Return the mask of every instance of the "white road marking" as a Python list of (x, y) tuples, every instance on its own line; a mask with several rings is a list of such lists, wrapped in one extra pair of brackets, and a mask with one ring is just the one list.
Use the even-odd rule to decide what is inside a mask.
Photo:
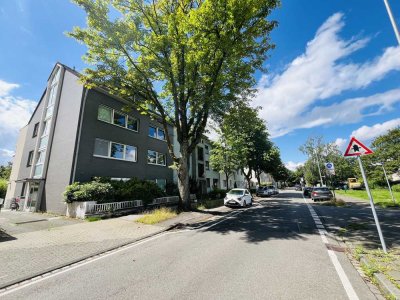
[[(179, 233), (181, 232), (190, 231), (194, 229), (199, 229), (204, 227), (208, 224), (214, 222), (215, 220), (211, 221), (207, 223), (189, 230), (184, 230), (173, 232), (163, 232), (154, 236), (132, 244), (126, 245), (114, 250), (111, 250), (101, 254), (93, 256), (84, 260), (49, 272), (27, 280), (24, 282), (19, 283), (15, 286), (11, 286), (7, 288), (0, 289), (0, 297), (11, 293), (27, 287), (40, 282), (59, 275), (70, 271), (115, 254), (135, 247), (153, 240), (157, 239), (166, 235)], [(229, 219), (250, 209), (256, 208), (256, 206), (237, 212), (234, 211), (226, 215), (221, 217), (223, 219), (204, 229), (208, 229)]]
[[(332, 263), (333, 264), (338, 275), (345, 290), (347, 295), (350, 300), (359, 300), (359, 299), (347, 276), (342, 267), (334, 251), (327, 249), (328, 254)], [(328, 244), (328, 240), (326, 236), (327, 232), (324, 226), (319, 224), (320, 223), (322, 224), (318, 216), (315, 211), (312, 207), (306, 200), (303, 195), (303, 199), (307, 206), (310, 212), (313, 217), (314, 221), (322, 240), (324, 244)]]

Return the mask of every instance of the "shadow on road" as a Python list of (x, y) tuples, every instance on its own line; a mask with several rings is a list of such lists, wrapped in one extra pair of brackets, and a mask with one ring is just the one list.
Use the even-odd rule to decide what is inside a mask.
[(16, 238), (8, 234), (1, 228), (0, 229), (0, 242), (4, 242), (14, 240), (16, 240)]
[[(242, 238), (249, 243), (258, 243), (269, 240), (276, 239), (296, 239), (307, 240), (307, 234), (317, 234), (315, 226), (305, 203), (293, 201), (289, 199), (297, 194), (287, 192), (283, 192), (277, 197), (260, 199), (259, 203), (255, 203), (255, 207), (233, 215), (223, 222), (212, 227), (206, 226), (203, 231), (213, 232), (225, 235), (237, 232), (241, 232), (246, 235)], [(236, 211), (240, 212), (243, 209), (237, 208)], [(197, 222), (196, 226), (200, 225)]]

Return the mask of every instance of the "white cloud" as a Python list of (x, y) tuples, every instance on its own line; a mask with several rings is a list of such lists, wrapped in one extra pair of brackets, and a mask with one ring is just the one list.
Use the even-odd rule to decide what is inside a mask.
[(0, 163), (6, 162), (13, 154), (13, 149), (15, 149), (16, 140), (20, 129), (27, 124), (32, 113), (37, 104), (35, 101), (20, 98), (11, 95), (12, 90), (19, 87), (19, 84), (10, 83), (0, 80)]
[(363, 142), (367, 142), (379, 136), (384, 134), (389, 130), (397, 127), (400, 126), (400, 118), (398, 118), (382, 123), (378, 123), (372, 126), (363, 126), (352, 132), (351, 136), (355, 137), (359, 140)]
[(292, 171), (294, 171), (299, 167), (304, 165), (304, 162), (296, 162), (298, 163), (291, 161), (289, 161), (285, 163), (286, 168)]
[(347, 144), (347, 139), (339, 138), (337, 138), (334, 143), (338, 146), (339, 150), (343, 150), (344, 148)]
[[(362, 112), (365, 107), (351, 107), (353, 116), (357, 116), (355, 120), (349, 120), (346, 116), (349, 107), (338, 103), (328, 107), (314, 107), (318, 102), (322, 103), (331, 97), (339, 95), (345, 91), (362, 89), (373, 82), (381, 79), (392, 70), (400, 70), (400, 47), (392, 47), (385, 49), (381, 55), (369, 61), (362, 63), (343, 62), (343, 59), (347, 58), (356, 51), (366, 46), (369, 40), (368, 38), (358, 38), (354, 37), (349, 40), (344, 40), (338, 34), (344, 26), (343, 15), (340, 13), (336, 13), (326, 20), (318, 30), (314, 38), (307, 45), (304, 53), (288, 64), (283, 72), (269, 77), (265, 75), (260, 79), (258, 87), (258, 95), (253, 102), (254, 106), (260, 106), (264, 108), (259, 114), (267, 121), (272, 137), (284, 135), (298, 128), (309, 128), (333, 123), (347, 123), (361, 120), (363, 116)], [(382, 111), (376, 109), (375, 114), (382, 113), (387, 107), (383, 103)], [(378, 99), (378, 95), (373, 95), (377, 105), (381, 104)], [(356, 101), (346, 103), (351, 105)], [(335, 112), (335, 117), (330, 113)], [(332, 112), (333, 108), (338, 109)], [(391, 98), (396, 98), (393, 94)]]
[(0, 79), (0, 97), (2, 97), (8, 95), (12, 89), (17, 88), (20, 86), (17, 84), (9, 83), (4, 81)]
[(14, 151), (6, 149), (0, 149), (0, 157), (11, 158), (12, 158), (15, 153)]

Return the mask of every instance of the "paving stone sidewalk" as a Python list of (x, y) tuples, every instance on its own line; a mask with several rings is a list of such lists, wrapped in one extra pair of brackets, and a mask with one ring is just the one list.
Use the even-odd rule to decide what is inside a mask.
[(231, 210), (221, 207), (201, 212), (189, 212), (181, 213), (177, 217), (155, 225), (145, 225), (134, 221), (142, 215), (130, 215), (122, 217), (91, 222), (44, 214), (19, 212), (1, 211), (0, 218), (0, 288), (21, 280), (71, 263), (126, 244), (142, 238), (156, 234), (179, 224), (199, 224), (206, 222), (219, 215), (227, 213)]

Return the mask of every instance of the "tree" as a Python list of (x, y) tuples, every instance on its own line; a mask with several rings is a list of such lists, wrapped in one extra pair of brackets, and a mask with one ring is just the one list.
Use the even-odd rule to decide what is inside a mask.
[[(314, 185), (320, 182), (320, 178), (318, 164), (321, 172), (321, 176), (325, 177), (324, 184), (329, 179), (331, 185), (336, 185), (340, 182), (347, 181), (347, 178), (354, 177), (356, 173), (355, 168), (356, 163), (354, 158), (344, 158), (338, 147), (335, 143), (325, 143), (322, 136), (318, 136), (316, 137), (309, 137), (305, 143), (300, 148), (301, 151), (309, 157), (304, 166), (304, 177), (308, 185)], [(335, 176), (331, 177), (326, 173), (325, 166), (326, 162), (332, 162), (335, 167)]]
[[(364, 164), (365, 171), (366, 171), (368, 180), (371, 181), (372, 185), (376, 184), (380, 186), (386, 186), (386, 182), (382, 168), (383, 167), (377, 166), (373, 166), (374, 163), (383, 163), (388, 176), (393, 173), (400, 172), (400, 127), (397, 127), (380, 136), (376, 137), (371, 143), (371, 147), (374, 152), (373, 154), (362, 157)], [(360, 172), (358, 169), (358, 173)]]
[(0, 166), (0, 178), (4, 179), (9, 180), (10, 175), (11, 175), (12, 164), (11, 162), (7, 162), (9, 163), (5, 166)]
[[(178, 171), (178, 185), (181, 198), (186, 202), (186, 209), (190, 209), (189, 188), (188, 158), (200, 141), (209, 117), (216, 119), (220, 118), (228, 108), (240, 103), (245, 103), (254, 93), (254, 72), (262, 67), (267, 57), (267, 53), (273, 46), (270, 41), (270, 33), (278, 23), (266, 19), (278, 4), (279, 0), (157, 0), (152, 1), (134, 0), (74, 0), (87, 13), (87, 29), (75, 27), (69, 35), (87, 46), (88, 50), (83, 60), (94, 67), (85, 70), (82, 80), (87, 87), (101, 86), (106, 88), (112, 93), (128, 100), (133, 107), (147, 113), (149, 104), (154, 106), (166, 133), (169, 152)], [(180, 149), (180, 155), (174, 154), (168, 122), (175, 126)]]

